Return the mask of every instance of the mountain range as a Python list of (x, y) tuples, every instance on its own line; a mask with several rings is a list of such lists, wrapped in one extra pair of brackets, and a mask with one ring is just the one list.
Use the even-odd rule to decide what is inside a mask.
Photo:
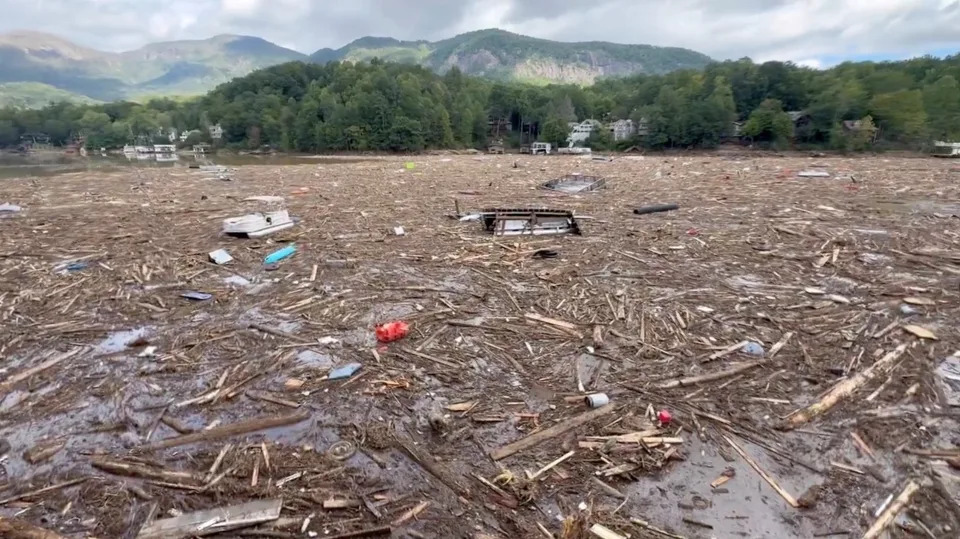
[(712, 60), (707, 56), (687, 49), (597, 42), (566, 43), (528, 37), (499, 30), (479, 30), (436, 42), (399, 40), (380, 37), (362, 37), (339, 49), (322, 49), (309, 56), (252, 36), (220, 35), (207, 39), (156, 43), (128, 52), (106, 52), (80, 46), (56, 36), (37, 32), (14, 32), (0, 35), (0, 107), (6, 104), (34, 106), (43, 98), (107, 101), (155, 96), (181, 96), (201, 94), (224, 82), (257, 69), (291, 61), (325, 63), (331, 61), (360, 61), (373, 59), (418, 64), (441, 73), (455, 66), (467, 74), (502, 80), (516, 80), (543, 84), (554, 82), (589, 84), (599, 78), (645, 73), (656, 74), (687, 68), (701, 68)]

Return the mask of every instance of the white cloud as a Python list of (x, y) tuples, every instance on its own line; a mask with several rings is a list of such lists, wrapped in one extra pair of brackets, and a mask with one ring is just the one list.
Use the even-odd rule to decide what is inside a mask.
[(35, 2), (0, 0), (0, 31), (26, 29), (55, 33), (85, 46), (109, 50), (129, 49), (160, 39), (198, 39), (221, 33), (254, 35), (310, 53), (321, 47), (338, 47), (364, 35), (436, 40), (466, 31), (494, 27), (543, 38), (571, 41), (599, 40), (692, 48), (721, 60), (749, 56), (758, 61), (777, 59), (824, 66), (825, 59), (880, 54), (892, 57), (960, 47), (960, 0), (671, 0), (458, 0), (351, 0), (343, 1), (293, 0), (46, 0)]

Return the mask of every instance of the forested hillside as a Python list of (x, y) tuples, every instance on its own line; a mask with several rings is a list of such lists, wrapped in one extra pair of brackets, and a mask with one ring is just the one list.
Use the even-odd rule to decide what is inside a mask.
[[(570, 85), (536, 86), (466, 77), (456, 68), (441, 76), (423, 67), (379, 62), (317, 65), (294, 62), (265, 69), (222, 85), (204, 97), (184, 102), (157, 99), (146, 104), (58, 105), (41, 110), (0, 109), (0, 145), (15, 145), (22, 133), (43, 131), (62, 144), (73, 134), (83, 133), (92, 147), (113, 147), (155, 136), (160, 129), (194, 129), (219, 122), (224, 130), (223, 144), (250, 149), (266, 145), (285, 151), (416, 151), (428, 148), (482, 148), (500, 124), (503, 138), (517, 143), (522, 128), (541, 140), (562, 144), (569, 121), (593, 118), (603, 121), (630, 118), (649, 127), (647, 135), (620, 144), (651, 147), (711, 147), (734, 135), (737, 126), (745, 141), (779, 146), (814, 145), (852, 150), (889, 147), (920, 148), (935, 139), (960, 139), (960, 56), (943, 59), (925, 58), (889, 63), (846, 63), (824, 72), (773, 61), (759, 65), (746, 60), (713, 64), (702, 70), (601, 81), (587, 88)], [(597, 149), (613, 145), (604, 130), (588, 143)]]

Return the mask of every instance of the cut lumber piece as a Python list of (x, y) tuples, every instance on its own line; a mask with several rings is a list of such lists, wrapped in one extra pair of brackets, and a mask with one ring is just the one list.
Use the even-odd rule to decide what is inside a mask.
[(591, 534), (601, 539), (627, 539), (627, 537), (616, 532), (598, 523), (592, 526), (589, 530)]
[(91, 465), (96, 468), (112, 474), (133, 477), (179, 483), (185, 482), (197, 484), (201, 482), (200, 478), (194, 474), (183, 472), (176, 472), (153, 468), (143, 465), (105, 458), (95, 458), (91, 461)]
[(147, 524), (142, 528), (137, 536), (138, 539), (167, 539), (211, 535), (273, 521), (279, 518), (282, 506), (282, 499), (258, 500), (258, 501), (184, 514), (177, 517), (158, 520)]
[(0, 537), (11, 539), (64, 539), (63, 536), (51, 531), (31, 525), (21, 520), (17, 519), (0, 516)]
[(529, 480), (534, 480), (544, 473), (568, 459), (572, 457), (576, 452), (572, 450), (562, 456), (551, 462), (546, 465), (528, 477)]
[(72, 357), (80, 352), (81, 348), (75, 348), (67, 352), (58, 355), (35, 366), (13, 375), (8, 379), (0, 383), (0, 393), (6, 392), (18, 383), (28, 379), (34, 375), (52, 367)]
[(751, 342), (748, 340), (743, 340), (722, 350), (716, 352), (710, 355), (702, 361), (704, 363), (714, 361), (738, 351)]
[(741, 364), (728, 369), (712, 373), (696, 376), (678, 379), (662, 383), (657, 386), (660, 389), (669, 389), (679, 387), (684, 387), (701, 383), (713, 381), (728, 377), (759, 367), (768, 363), (770, 361), (765, 359)]
[(799, 504), (793, 496), (787, 492), (770, 476), (735, 442), (730, 438), (725, 435), (723, 437), (734, 450), (776, 491), (781, 495), (785, 501), (794, 508), (798, 508)]
[(310, 413), (302, 412), (296, 414), (272, 417), (263, 417), (239, 422), (185, 435), (164, 440), (151, 444), (141, 446), (141, 451), (154, 450), (180, 446), (197, 442), (219, 439), (297, 423), (309, 419)]
[(561, 422), (553, 426), (534, 433), (521, 439), (491, 451), (490, 455), (493, 460), (501, 460), (521, 451), (531, 448), (545, 441), (553, 438), (596, 419), (613, 411), (614, 406), (609, 404), (602, 407), (579, 415)]
[(562, 329), (579, 338), (583, 338), (583, 335), (578, 332), (575, 324), (551, 318), (545, 317), (535, 313), (527, 313), (524, 315), (526, 319), (549, 325)]
[(921, 486), (911, 479), (904, 489), (882, 513), (879, 517), (863, 536), (863, 539), (877, 539), (889, 525), (893, 522), (896, 517), (909, 503), (912, 497)]
[(840, 401), (848, 397), (869, 381), (878, 375), (886, 373), (893, 366), (895, 361), (906, 351), (907, 344), (901, 344), (865, 370), (848, 379), (842, 381), (829, 390), (820, 400), (805, 408), (796, 412), (779, 426), (784, 430), (789, 430), (804, 424), (827, 411)]

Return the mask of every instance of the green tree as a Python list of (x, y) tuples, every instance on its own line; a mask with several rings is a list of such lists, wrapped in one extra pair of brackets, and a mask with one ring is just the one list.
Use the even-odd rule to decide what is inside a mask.
[(872, 98), (869, 105), (872, 114), (877, 120), (885, 138), (907, 142), (919, 140), (924, 130), (927, 116), (924, 106), (923, 93), (918, 90), (903, 90), (895, 92), (877, 95)]
[(8, 120), (0, 120), (0, 146), (11, 146), (17, 144), (19, 141), (20, 133), (19, 131), (12, 121)]
[(784, 112), (782, 105), (777, 99), (766, 99), (752, 113), (742, 129), (742, 134), (757, 141), (771, 143), (778, 147), (786, 146), (789, 142), (793, 135), (793, 123), (789, 115)]
[(960, 85), (952, 75), (945, 75), (932, 84), (927, 86), (923, 90), (923, 102), (928, 121), (929, 133), (934, 140), (956, 140), (960, 134)]
[(544, 123), (540, 133), (539, 141), (548, 142), (555, 147), (563, 147), (567, 146), (567, 140), (569, 133), (567, 122), (559, 116), (550, 116)]

